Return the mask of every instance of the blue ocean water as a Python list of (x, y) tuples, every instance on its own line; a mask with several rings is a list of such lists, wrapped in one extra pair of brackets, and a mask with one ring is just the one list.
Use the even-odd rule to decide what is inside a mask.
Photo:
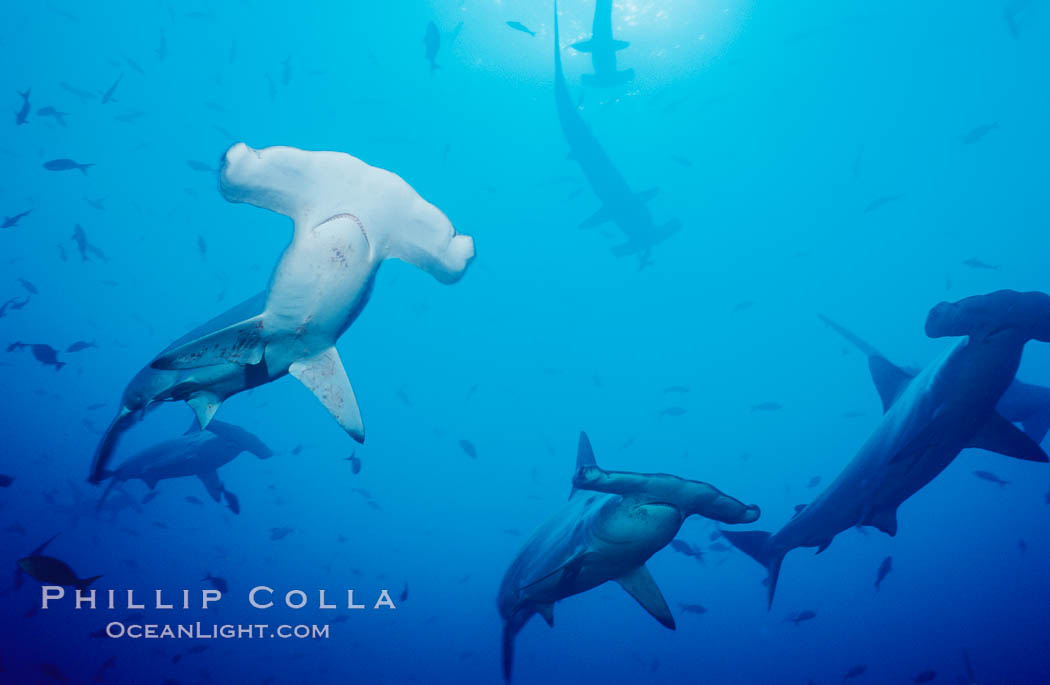
[[(2, 248), (0, 343), (43, 343), (57, 350), (61, 369), (39, 363), (26, 347), (0, 353), (3, 473), (15, 479), (0, 491), (0, 539), (8, 567), (58, 532), (46, 551), (105, 589), (134, 590), (147, 609), (76, 610), (68, 599), (43, 611), (37, 580), (3, 588), (0, 682), (209, 683), (377, 682), (500, 682), (500, 619), (494, 599), (504, 572), (532, 530), (562, 506), (570, 488), (579, 430), (588, 431), (601, 467), (703, 480), (764, 511), (755, 528), (775, 531), (840, 472), (878, 423), (882, 408), (864, 357), (817, 318), (831, 316), (902, 366), (923, 367), (953, 343), (926, 337), (922, 326), (933, 304), (1002, 289), (1046, 290), (1048, 114), (1046, 71), (1050, 9), (1043, 1), (766, 3), (651, 0), (612, 3), (613, 34), (631, 44), (616, 55), (634, 80), (611, 88), (584, 87), (591, 57), (568, 46), (591, 35), (594, 1), (559, 2), (560, 53), (573, 106), (635, 193), (660, 188), (648, 204), (657, 225), (677, 217), (683, 228), (639, 255), (613, 256), (624, 236), (614, 224), (578, 229), (600, 206), (562, 134), (555, 103), (553, 4), (486, 0), (311, 3), (106, 2), (89, 5), (52, 0), (5, 7), (0, 94), (13, 114), (0, 125)], [(849, 682), (906, 683), (931, 670), (937, 682), (1040, 683), (1048, 674), (1048, 466), (970, 449), (901, 507), (896, 537), (868, 528), (842, 532), (819, 557), (800, 549), (787, 555), (770, 611), (761, 567), (716, 536), (710, 520), (689, 518), (678, 538), (703, 549), (703, 563), (665, 547), (647, 564), (678, 620), (673, 633), (657, 623), (613, 582), (557, 603), (553, 630), (534, 618), (517, 638), (514, 682), (838, 683), (856, 665), (868, 667)], [(477, 256), (460, 282), (448, 286), (397, 260), (381, 267), (370, 304), (337, 345), (367, 424), (366, 444), (357, 447), (305, 387), (289, 377), (230, 398), (217, 417), (254, 432), (277, 453), (265, 461), (245, 453), (219, 471), (241, 513), (213, 501), (194, 477), (148, 486), (129, 481), (97, 511), (102, 488), (85, 482), (93, 453), (131, 377), (175, 338), (262, 290), (293, 232), (287, 217), (223, 199), (216, 182), (222, 154), (237, 142), (346, 152), (399, 175), (476, 242)], [(138, 612), (129, 622), (330, 626), (323, 639), (106, 639), (89, 635)], [(121, 443), (115, 461), (185, 432), (194, 417), (181, 401), (153, 410)], [(227, 580), (228, 593), (207, 611), (152, 608), (153, 592), (209, 589), (208, 574)], [(308, 593), (307, 608), (252, 609), (246, 595), (256, 585)], [(1050, 386), (1050, 350), (1028, 344), (1018, 378)], [(345, 610), (346, 589), (370, 608), (387, 589), (397, 609)], [(441, 41), (431, 70), (425, 39), (431, 21)], [(45, 168), (56, 158), (94, 165), (82, 171)], [(878, 566), (891, 555), (892, 570), (875, 590)], [(321, 588), (342, 608), (318, 609)], [(98, 251), (80, 253), (75, 226)], [(991, 471), (1008, 486), (974, 476)], [(98, 346), (65, 352), (77, 340)]]

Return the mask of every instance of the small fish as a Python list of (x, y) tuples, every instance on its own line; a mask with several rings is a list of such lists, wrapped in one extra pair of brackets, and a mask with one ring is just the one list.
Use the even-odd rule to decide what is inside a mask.
[(79, 88), (65, 82), (61, 82), (59, 85), (62, 89), (79, 98), (85, 104), (98, 98), (96, 94), (85, 89)]
[(1003, 488), (1011, 482), (1003, 480), (995, 474), (991, 472), (982, 470), (975, 470), (974, 474), (977, 478), (994, 483)]
[(16, 297), (10, 298), (2, 304), (0, 304), (0, 318), (6, 316), (7, 309), (19, 310), (25, 307), (30, 300), (30, 296), (26, 296), (20, 300)]
[(18, 280), (25, 290), (30, 293), (34, 295), (39, 293), (39, 292), (35, 285), (29, 281), (19, 276)]
[(864, 209), (863, 213), (868, 214), (889, 204), (898, 201), (903, 195), (885, 195), (874, 199)]
[(164, 61), (168, 53), (166, 38), (165, 34), (161, 31), (160, 39), (160, 43), (158, 47), (154, 51), (157, 57), (158, 61)]
[(94, 200), (84, 196), (83, 200), (90, 206), (99, 211), (104, 211), (105, 209), (104, 202), (106, 198), (101, 198)]
[(855, 678), (865, 673), (868, 669), (867, 665), (862, 664), (856, 665), (847, 670), (843, 677), (843, 681), (850, 679)]
[(659, 413), (660, 416), (681, 416), (685, 414), (687, 410), (685, 408), (677, 406), (674, 406), (663, 409)]
[(403, 602), (406, 601), (409, 595), (409, 590), (407, 582), (405, 582), (404, 587), (402, 591), (399, 596), (399, 601)]
[(998, 122), (979, 125), (959, 136), (959, 140), (962, 145), (968, 145), (976, 143), (980, 141), (990, 133), (998, 128)]
[(76, 169), (80, 170), (83, 174), (87, 175), (87, 169), (95, 165), (92, 163), (79, 163), (71, 159), (65, 158), (58, 158), (43, 163), (43, 168), (52, 171), (64, 171)]
[(536, 33), (528, 28), (520, 22), (516, 21), (507, 21), (506, 24), (511, 28), (518, 31), (529, 34), (530, 36), (535, 37)]
[(103, 94), (101, 100), (101, 104), (106, 104), (115, 101), (114, 94), (121, 81), (123, 74), (121, 73), (114, 82)]
[(278, 527), (270, 529), (270, 540), (274, 540), (273, 541), (282, 539), (292, 532), (293, 532), (293, 528)]
[(688, 386), (682, 385), (673, 385), (664, 388), (663, 393), (688, 393), (690, 390)]
[(778, 411), (784, 407), (779, 403), (774, 401), (766, 401), (751, 406), (751, 412), (767, 412)]
[(99, 575), (83, 579), (78, 577), (69, 565), (58, 559), (37, 554), (22, 558), (17, 563), (26, 574), (43, 583), (54, 585), (70, 586), (83, 591), (95, 581), (103, 576)]
[(882, 582), (892, 570), (893, 564), (892, 556), (887, 556), (881, 563), (878, 569), (876, 579), (874, 584), (877, 591), (879, 590)]
[(34, 210), (30, 209), (12, 216), (6, 216), (1, 224), (0, 222), (0, 228), (11, 228), (16, 226), (21, 219), (29, 215)]
[(196, 171), (213, 173), (217, 170), (215, 168), (203, 162), (195, 160), (188, 160), (187, 163), (190, 168)]
[(14, 481), (14, 477), (9, 475), (4, 474), (0, 474), (0, 487), (10, 487)]
[(197, 247), (202, 259), (206, 259), (207, 255), (207, 246), (204, 238), (202, 235), (198, 235), (197, 242)]
[(116, 656), (111, 656), (104, 661), (96, 671), (93, 680), (96, 682), (103, 682), (103, 677), (106, 671), (115, 667), (116, 661)]
[(440, 48), (440, 34), (435, 23), (431, 21), (427, 24), (425, 36), (423, 40), (425, 48), (425, 59), (429, 60), (431, 73), (440, 68), (436, 61), (436, 56)]
[(468, 440), (462, 439), (458, 441), (458, 443), (463, 452), (468, 456), (473, 459), (477, 459), (477, 451), (473, 443)]
[(239, 500), (235, 494), (223, 488), (222, 493), (228, 507), (233, 514), (239, 514), (240, 512)]
[(797, 626), (802, 622), (813, 620), (816, 616), (816, 612), (812, 610), (803, 610), (796, 613), (789, 615), (785, 621), (792, 622)]
[(807, 485), (807, 489), (811, 489), (817, 486), (822, 480), (820, 476), (812, 476)]
[(17, 91), (18, 95), (22, 97), (23, 101), (21, 107), (15, 114), (16, 125), (20, 126), (28, 123), (28, 116), (31, 110), (30, 99), (31, 88), (23, 92)]
[(674, 539), (669, 543), (672, 549), (684, 555), (694, 558), (700, 563), (704, 563), (703, 550), (688, 543), (688, 542), (676, 539)]
[(227, 582), (224, 578), (212, 576), (209, 572), (202, 580), (210, 583), (213, 587), (221, 593), (226, 594), (228, 591), (228, 586)]
[(73, 353), (93, 348), (97, 348), (98, 346), (95, 342), (79, 340), (69, 345), (66, 350), (67, 353)]
[(672, 155), (671, 159), (680, 165), (687, 168), (691, 168), (694, 164), (687, 158), (682, 156), (676, 155)]
[(345, 459), (351, 463), (351, 470), (354, 475), (360, 473), (362, 464), (360, 458), (356, 456), (356, 451), (353, 451), (350, 456)]
[(46, 676), (56, 681), (65, 682), (69, 681), (69, 679), (57, 665), (49, 663), (41, 663), (37, 665), (37, 669)]
[(928, 683), (934, 680), (937, 675), (936, 671), (932, 670), (925, 670), (916, 675), (913, 679), (913, 683)]
[(58, 360), (57, 355), (57, 350), (46, 344), (29, 344), (18, 342), (13, 342), (8, 346), (7, 351), (10, 352), (27, 347), (29, 347), (34, 357), (42, 364), (46, 366), (53, 366), (57, 372), (67, 364)]
[(72, 238), (76, 244), (81, 255), (83, 261), (89, 261), (89, 255), (93, 255), (104, 262), (108, 262), (108, 258), (102, 250), (90, 243), (87, 238), (86, 233), (80, 224), (76, 224)]
[(999, 265), (992, 265), (984, 262), (974, 257), (962, 261), (962, 264), (970, 268), (975, 269), (996, 270), (1000, 268)]
[(696, 614), (701, 615), (707, 613), (707, 609), (702, 605), (698, 604), (678, 603), (683, 612)]
[(68, 115), (68, 113), (59, 111), (55, 108), (51, 106), (47, 106), (37, 110), (37, 116), (50, 116), (60, 125), (64, 127), (67, 125), (64, 117)]
[(199, 505), (204, 504), (198, 497), (191, 495), (184, 497), (184, 500), (189, 503)]

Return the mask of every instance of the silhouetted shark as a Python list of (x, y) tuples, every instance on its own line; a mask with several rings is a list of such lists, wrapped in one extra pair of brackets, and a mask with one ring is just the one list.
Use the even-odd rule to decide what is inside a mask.
[(1050, 342), (1050, 296), (1036, 292), (1000, 291), (935, 306), (929, 313), (925, 327), (928, 337), (967, 336), (914, 378), (899, 377), (895, 387), (883, 386), (882, 394), (888, 408), (877, 427), (843, 471), (812, 503), (800, 509), (777, 533), (723, 531), (728, 540), (768, 569), (768, 603), (772, 603), (782, 561), (787, 552), (799, 547), (818, 547), (818, 553), (826, 549), (837, 534), (854, 526), (872, 526), (892, 536), (897, 532), (897, 508), (946, 468), (965, 447), (979, 447), (1024, 460), (1046, 462), (1048, 456), (1032, 439), (996, 412), (996, 405), (1016, 373), (1027, 340)]
[(581, 79), (584, 84), (589, 86), (608, 87), (622, 85), (634, 79), (634, 69), (618, 71), (616, 52), (629, 46), (629, 42), (614, 39), (612, 33), (612, 0), (596, 0), (595, 11), (592, 26), (592, 35), (590, 39), (572, 44), (572, 48), (580, 52), (590, 53), (595, 74), (583, 74)]
[(615, 223), (626, 236), (626, 242), (613, 248), (614, 255), (642, 254), (680, 229), (680, 223), (676, 218), (659, 227), (655, 226), (646, 202), (656, 195), (657, 189), (634, 193), (585, 123), (572, 101), (565, 81), (560, 54), (557, 9), (555, 3), (554, 40), (555, 62), (555, 101), (560, 124), (570, 148), (570, 158), (578, 163), (592, 190), (602, 203), (602, 207), (593, 215), (580, 224), (580, 228), (591, 228), (610, 221)]

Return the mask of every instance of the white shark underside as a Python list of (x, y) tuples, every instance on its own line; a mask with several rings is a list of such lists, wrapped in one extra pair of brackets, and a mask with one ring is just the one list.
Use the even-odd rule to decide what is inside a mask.
[(1015, 375), (1027, 339), (1050, 339), (1041, 327), (1040, 315), (1050, 320), (1050, 299), (1040, 293), (1001, 292), (934, 307), (927, 322), (927, 333), (934, 337), (968, 335), (912, 379), (902, 379), (894, 393), (885, 385), (879, 387), (887, 410), (878, 425), (843, 472), (811, 503), (803, 508), (774, 535), (760, 531), (724, 532), (730, 541), (769, 570), (768, 600), (771, 607), (783, 556), (796, 547), (826, 548), (837, 534), (854, 526), (872, 526), (892, 536), (897, 532), (897, 508), (937, 476), (965, 447), (979, 447), (1020, 459), (1047, 462), (1047, 456), (1034, 441), (995, 411), (996, 404)]
[(443, 283), (454, 283), (463, 275), (474, 254), (472, 238), (458, 234), (442, 212), (419, 196), (402, 178), (343, 153), (304, 151), (286, 146), (256, 150), (238, 142), (227, 151), (220, 177), (220, 187), (226, 200), (251, 204), (289, 216), (294, 222), (293, 239), (280, 258), (266, 292), (241, 304), (173, 343), (137, 375), (125, 390), (122, 406), (95, 453), (89, 480), (98, 482), (122, 432), (148, 408), (159, 401), (184, 400), (192, 407), (202, 428), (206, 427), (223, 401), (234, 394), (290, 374), (309, 388), (352, 439), (364, 441), (364, 428), (357, 402), (335, 344), (368, 302), (381, 261), (395, 257), (423, 269)]
[(606, 222), (614, 222), (626, 237), (626, 242), (613, 248), (615, 256), (643, 253), (681, 229), (679, 221), (674, 219), (661, 226), (656, 226), (646, 203), (656, 195), (657, 189), (634, 193), (583, 120), (572, 100), (565, 81), (560, 53), (557, 10), (555, 5), (554, 33), (555, 65), (555, 98), (558, 117), (565, 137), (570, 147), (570, 156), (580, 167), (592, 190), (602, 204), (601, 209), (581, 223), (581, 228), (595, 227)]
[(670, 475), (603, 471), (597, 466), (587, 436), (581, 432), (572, 492), (566, 505), (532, 534), (508, 569), (497, 596), (500, 613), (504, 620), (503, 661), (505, 679), (510, 680), (514, 637), (535, 613), (541, 614), (549, 625), (553, 625), (553, 604), (559, 600), (586, 591), (614, 579), (664, 626), (674, 629), (674, 618), (644, 563), (674, 538), (686, 517), (699, 514), (725, 523), (747, 523), (758, 519), (759, 508), (739, 502), (706, 483), (692, 481)]

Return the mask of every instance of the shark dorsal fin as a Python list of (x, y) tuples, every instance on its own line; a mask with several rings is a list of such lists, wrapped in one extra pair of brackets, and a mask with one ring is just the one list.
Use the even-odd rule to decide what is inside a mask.
[(983, 425), (970, 442), (968, 446), (984, 449), (1018, 459), (1037, 462), (1048, 462), (1047, 455), (1040, 446), (1024, 432), (1011, 423), (1000, 414), (994, 412), (991, 416)]
[(884, 413), (889, 410), (913, 377), (913, 375), (889, 361), (880, 355), (869, 356), (869, 369), (874, 383), (882, 401)]
[(668, 628), (675, 630), (675, 622), (670, 610), (662, 594), (644, 563), (616, 580), (640, 605), (663, 625)]
[[(591, 444), (588, 437), (584, 431), (581, 431), (579, 438), (577, 456), (574, 475), (582, 468), (588, 466), (597, 466), (596, 461)], [(570, 498), (579, 490), (574, 486), (570, 492)]]

